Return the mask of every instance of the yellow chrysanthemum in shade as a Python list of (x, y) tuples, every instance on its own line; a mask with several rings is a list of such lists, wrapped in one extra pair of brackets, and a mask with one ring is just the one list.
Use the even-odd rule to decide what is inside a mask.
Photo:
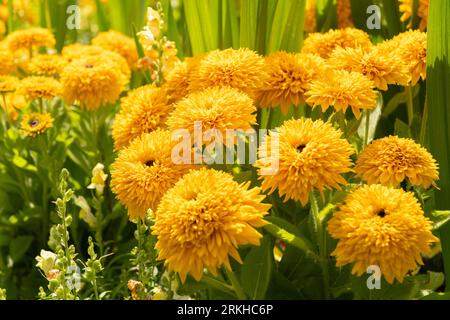
[(305, 39), (303, 48), (301, 52), (306, 53), (317, 54), (323, 58), (327, 59), (337, 47), (346, 48), (356, 48), (360, 47), (364, 50), (368, 50), (373, 46), (367, 33), (361, 30), (353, 28), (344, 28), (346, 29), (332, 30), (325, 33), (312, 33)]
[(317, 27), (316, 6), (316, 0), (306, 0), (305, 13), (305, 18), (304, 31), (307, 33), (312, 33), (316, 31)]
[(11, 51), (26, 50), (30, 50), (41, 47), (48, 47), (50, 48), (54, 46), (56, 42), (54, 37), (52, 33), (48, 29), (40, 28), (30, 28), (27, 29), (15, 31), (8, 35), (7, 40), (8, 46)]
[(206, 55), (199, 63), (197, 70), (193, 73), (190, 88), (193, 91), (200, 91), (206, 88), (217, 86), (227, 86), (238, 89), (252, 96), (256, 90), (262, 87), (267, 77), (264, 58), (253, 51), (246, 48), (241, 48), (237, 50), (231, 49), (213, 51)]
[(114, 139), (116, 149), (118, 150), (129, 145), (130, 142), (144, 133), (148, 133), (165, 126), (165, 122), (172, 108), (168, 100), (167, 92), (163, 89), (150, 86), (143, 86), (129, 93), (129, 95), (121, 100), (122, 107), (119, 113), (116, 115), (112, 129), (112, 135)]
[(377, 99), (377, 94), (374, 88), (373, 82), (365, 76), (356, 72), (350, 72), (343, 70), (328, 71), (327, 76), (311, 82), (309, 90), (305, 94), (307, 103), (314, 107), (321, 106), (324, 113), (331, 105), (336, 111), (345, 112), (349, 106), (358, 119), (361, 114), (361, 109), (372, 109), (376, 107)]
[(92, 44), (103, 48), (107, 50), (115, 52), (119, 54), (126, 59), (128, 64), (131, 69), (135, 68), (136, 64), (138, 60), (138, 55), (135, 43), (133, 39), (124, 35), (116, 31), (100, 32), (96, 37), (92, 39)]
[(108, 103), (115, 103), (119, 98), (121, 93), (125, 88), (126, 83), (125, 78), (119, 67), (111, 60), (102, 56), (90, 56), (72, 61), (69, 65), (65, 67), (61, 76), (61, 81), (63, 88), (63, 95), (68, 104), (72, 104), (77, 101), (83, 109), (94, 110)]
[(165, 78), (164, 88), (166, 89), (171, 101), (175, 103), (185, 97), (190, 93), (189, 88), (190, 83), (192, 75), (195, 71), (201, 59), (197, 58), (187, 58), (182, 62), (180, 62), (173, 67)]
[[(260, 147), (258, 152), (259, 158), (256, 165), (258, 167), (263, 190), (272, 193), (278, 189), (279, 196), (284, 196), (286, 201), (292, 199), (299, 201), (305, 206), (309, 199), (310, 192), (316, 189), (322, 193), (325, 189), (340, 188), (340, 185), (346, 184), (346, 180), (341, 175), (350, 171), (352, 163), (350, 157), (354, 153), (354, 149), (345, 139), (341, 138), (342, 132), (333, 128), (331, 124), (320, 120), (316, 121), (301, 119), (287, 121), (275, 132), (270, 133)], [(261, 175), (261, 169), (276, 167), (278, 165), (277, 173), (270, 175)], [(272, 139), (278, 139), (278, 146), (274, 143)]]
[[(417, 15), (420, 19), (420, 23), (419, 28), (421, 30), (426, 30), (428, 22), (428, 18), (429, 0), (419, 0), (418, 8), (417, 11)], [(413, 11), (413, 0), (400, 0), (399, 10), (402, 15), (400, 19), (403, 22), (407, 22), (411, 19)], [(408, 27), (410, 28), (413, 23), (409, 22)]]
[(240, 245), (259, 245), (262, 235), (254, 228), (263, 227), (266, 223), (262, 218), (268, 214), (271, 205), (262, 203), (264, 197), (258, 188), (249, 189), (250, 183), (238, 184), (230, 174), (210, 169), (203, 169), (187, 173), (176, 185), (165, 194), (156, 212), (156, 219), (152, 234), (157, 236), (156, 248), (159, 253), (158, 259), (165, 260), (168, 270), (178, 272), (183, 283), (188, 273), (192, 275), (197, 281), (201, 280), (205, 268), (214, 275), (218, 275), (218, 270), (222, 265), (231, 270), (229, 255), (242, 264), (237, 248)]
[(431, 232), (432, 224), (425, 216), (417, 200), (412, 193), (408, 193), (400, 189), (395, 189), (379, 185), (372, 185), (360, 188), (348, 195), (343, 204), (330, 220), (328, 224), (328, 229), (332, 237), (339, 240), (337, 246), (332, 255), (336, 257), (336, 263), (338, 267), (353, 263), (352, 273), (360, 276), (366, 273), (367, 268), (371, 265), (379, 266), (382, 274), (388, 283), (393, 283), (396, 278), (400, 283), (410, 271), (416, 270), (419, 265), (423, 264), (421, 254), (426, 254), (430, 252), (430, 245), (438, 240)]
[(11, 76), (0, 76), (0, 93), (3, 94), (12, 92), (17, 90), (20, 81), (17, 77)]
[(337, 0), (337, 20), (338, 26), (339, 28), (343, 28), (354, 27), (353, 23), (351, 5), (350, 0)]
[(37, 55), (32, 58), (26, 67), (27, 71), (32, 74), (48, 76), (55, 76), (59, 75), (67, 64), (67, 62), (62, 56), (54, 54), (50, 55), (45, 54), (41, 55)]
[(53, 78), (37, 76), (32, 76), (22, 79), (19, 86), (19, 91), (29, 100), (33, 100), (41, 98), (43, 99), (50, 100), (57, 96), (61, 94), (61, 83)]
[(161, 198), (167, 190), (173, 186), (183, 175), (194, 167), (190, 165), (178, 165), (173, 163), (171, 156), (172, 150), (177, 142), (172, 140), (172, 136), (171, 132), (158, 129), (158, 130), (143, 135), (136, 139), (127, 147), (121, 150), (117, 158), (113, 164), (111, 186), (118, 199), (128, 208), (128, 213), (131, 219), (144, 218), (148, 209), (155, 210)]
[(119, 54), (105, 49), (98, 46), (93, 46), (79, 43), (75, 43), (67, 46), (62, 50), (62, 56), (69, 62), (88, 57), (101, 58), (114, 62), (112, 63), (118, 67), (123, 75), (127, 83), (129, 80), (131, 75), (131, 71), (125, 58)]
[(236, 89), (228, 87), (213, 87), (200, 92), (193, 93), (176, 104), (174, 110), (170, 115), (167, 121), (168, 128), (172, 130), (183, 129), (187, 129), (191, 134), (194, 133), (194, 122), (201, 122), (203, 134), (209, 129), (218, 130), (225, 136), (227, 129), (240, 129), (245, 130), (250, 129), (252, 125), (256, 123), (256, 109), (251, 98), (246, 94)]
[(311, 81), (319, 78), (325, 66), (325, 61), (317, 55), (305, 54), (295, 54), (283, 52), (280, 52), (269, 55), (266, 59), (266, 63), (268, 71), (268, 79), (265, 85), (257, 94), (257, 99), (261, 107), (274, 107), (281, 106), (283, 113), (287, 114), (289, 106), (293, 105), (296, 106), (304, 102), (304, 95), (308, 88)]
[(377, 47), (373, 47), (370, 51), (365, 51), (360, 48), (336, 48), (330, 58), (329, 63), (336, 68), (360, 73), (364, 75), (374, 82), (375, 87), (381, 90), (387, 90), (389, 84), (396, 84), (404, 86), (408, 85), (410, 78), (408, 65), (398, 56), (394, 52), (390, 52), (378, 49)]
[(438, 166), (435, 160), (429, 152), (411, 139), (401, 138), (394, 136), (389, 136), (372, 142), (359, 156), (355, 168), (357, 175), (362, 179), (370, 184), (380, 184), (388, 186), (397, 187), (406, 179), (413, 185), (428, 188), (439, 179)]
[(53, 126), (53, 120), (52, 116), (48, 113), (29, 113), (24, 116), (21, 123), (21, 129), (24, 134), (31, 137), (35, 137), (44, 133)]
[(4, 50), (0, 49), (0, 75), (7, 75), (14, 71), (15, 67), (14, 62), (14, 58), (11, 52)]

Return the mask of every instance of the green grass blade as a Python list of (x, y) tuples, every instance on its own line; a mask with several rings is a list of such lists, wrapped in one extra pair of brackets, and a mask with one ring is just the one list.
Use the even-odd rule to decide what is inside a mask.
[(400, 19), (399, 4), (398, 0), (382, 0), (382, 14), (386, 21), (387, 25), (385, 38), (391, 38), (400, 33), (403, 29)]
[(99, 31), (106, 31), (110, 29), (110, 22), (108, 21), (105, 9), (105, 5), (99, 0), (96, 0), (97, 16), (98, 21)]
[(306, 0), (298, 0), (293, 3), (290, 11), (290, 15), (288, 21), (284, 35), (282, 44), (282, 48), (289, 52), (299, 52), (303, 45), (304, 31), (305, 8), (306, 4)]
[[(446, 210), (450, 209), (450, 165), (449, 161), (450, 157), (450, 80), (450, 2), (447, 0), (432, 0), (430, 6), (428, 32), (427, 73), (427, 94), (428, 104), (430, 105), (428, 119), (429, 119), (428, 134), (430, 141), (430, 149), (439, 164), (440, 170), (440, 179), (439, 184), (440, 190), (437, 190), (435, 195), (436, 209), (441, 210)], [(443, 226), (440, 232), (441, 243), (443, 252), (446, 278), (446, 290), (450, 292), (450, 225)]]
[(13, 6), (13, 0), (8, 0), (7, 6), (8, 8), (8, 33), (9, 33), (13, 32), (15, 28), (14, 23), (14, 14), (15, 14)]
[(281, 46), (283, 39), (284, 32), (286, 29), (293, 3), (293, 1), (299, 1), (297, 0), (281, 0), (278, 1), (273, 20), (272, 27), (269, 40), (268, 49), (268, 53), (272, 53), (277, 51), (281, 49)]
[(193, 55), (197, 55), (203, 53), (207, 51), (202, 34), (203, 34), (203, 29), (202, 24), (199, 18), (199, 12), (196, 0), (188, 0), (183, 2), (184, 12), (190, 41)]
[(245, 47), (256, 50), (256, 45), (257, 21), (259, 9), (259, 0), (241, 0), (240, 25), (240, 46)]

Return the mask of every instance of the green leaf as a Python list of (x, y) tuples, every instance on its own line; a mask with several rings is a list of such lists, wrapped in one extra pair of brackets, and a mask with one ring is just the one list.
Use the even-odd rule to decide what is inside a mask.
[(435, 292), (421, 298), (420, 300), (450, 300), (450, 292), (443, 293)]
[(303, 237), (304, 236), (295, 235), (278, 226), (274, 224), (269, 224), (264, 227), (264, 229), (277, 238), (296, 248), (301, 250), (308, 256), (312, 258), (317, 261), (320, 259), (314, 251), (314, 247), (307, 238)]
[(259, 300), (264, 299), (269, 285), (273, 266), (273, 243), (269, 237), (265, 237), (261, 240), (261, 244), (259, 247), (255, 247), (250, 250), (245, 259), (241, 269), (241, 284), (248, 297), (253, 300)]
[(386, 19), (387, 28), (382, 28), (387, 30), (387, 38), (391, 38), (400, 33), (403, 30), (400, 19), (399, 4), (399, 0), (382, 0), (382, 16)]
[(17, 263), (18, 262), (22, 259), (25, 254), (30, 246), (34, 238), (35, 237), (29, 236), (19, 236), (11, 241), (9, 248), (9, 253), (13, 261)]
[[(448, 160), (450, 157), (450, 82), (450, 2), (446, 0), (430, 1), (428, 25), (427, 76), (427, 102), (430, 107), (428, 109), (428, 135), (430, 143), (430, 150), (433, 155), (439, 164), (440, 177), (439, 184), (440, 190), (436, 191), (435, 196), (436, 209), (441, 210), (450, 210), (450, 164)], [(443, 254), (446, 279), (446, 283), (450, 284), (450, 225), (446, 225), (440, 229), (440, 237)], [(450, 285), (447, 284), (446, 290), (450, 292)]]
[(258, 14), (259, 6), (259, 0), (241, 0), (240, 25), (240, 46), (249, 48), (256, 51), (256, 45), (257, 23)]
[(450, 222), (450, 211), (434, 211), (433, 213), (432, 211), (433, 223), (433, 230), (437, 230), (444, 226), (449, 220)]

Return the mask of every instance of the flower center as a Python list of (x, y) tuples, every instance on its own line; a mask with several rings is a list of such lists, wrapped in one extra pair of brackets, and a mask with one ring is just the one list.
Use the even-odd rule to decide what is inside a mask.
[(85, 67), (90, 69), (91, 68), (95, 67), (94, 66), (93, 64), (86, 64)]
[(29, 122), (30, 127), (34, 128), (39, 125), (39, 120), (35, 119)]
[(304, 144), (300, 144), (300, 145), (296, 147), (298, 148), (296, 148), (299, 153), (302, 153), (303, 151), (306, 147), (306, 145)]
[(153, 160), (149, 160), (145, 162), (145, 165), (149, 167), (152, 167), (154, 165), (155, 161)]
[(380, 209), (382, 210), (378, 211), (377, 215), (382, 218), (384, 218), (386, 215), (386, 213), (384, 209)]

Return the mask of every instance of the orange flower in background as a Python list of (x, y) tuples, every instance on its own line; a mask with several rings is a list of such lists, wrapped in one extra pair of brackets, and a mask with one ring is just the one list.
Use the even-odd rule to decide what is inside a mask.
[(329, 60), (330, 65), (338, 69), (343, 69), (347, 71), (352, 71), (360, 73), (372, 80), (375, 86), (376, 87), (381, 90), (388, 90), (388, 85), (395, 84), (407, 86), (410, 80), (410, 76), (408, 64), (396, 54), (396, 51), (392, 52), (381, 50), (375, 46), (369, 51), (365, 51), (360, 48), (336, 48)]
[(0, 48), (0, 75), (7, 75), (14, 71), (15, 69), (14, 61), (14, 57), (10, 51)]
[(43, 99), (50, 100), (57, 96), (61, 94), (61, 83), (53, 78), (36, 76), (33, 76), (22, 79), (19, 86), (19, 91), (30, 101), (37, 99)]
[[(408, 28), (412, 28), (412, 23), (411, 19), (413, 14), (413, 8), (414, 0), (400, 0), (399, 10), (402, 14), (400, 20), (403, 22), (408, 22)], [(417, 15), (420, 19), (419, 29), (423, 31), (427, 28), (428, 20), (429, 0), (419, 0), (418, 5), (417, 11)]]
[(391, 136), (373, 141), (359, 156), (355, 168), (355, 170), (359, 177), (370, 184), (382, 184), (387, 186), (398, 187), (406, 178), (412, 185), (427, 188), (433, 185), (439, 177), (438, 166), (435, 160), (429, 152), (411, 139), (400, 138), (396, 136)]
[(11, 51), (26, 50), (30, 51), (37, 48), (42, 47), (52, 48), (55, 45), (56, 41), (52, 33), (48, 29), (40, 28), (31, 28), (27, 29), (11, 32), (6, 39), (8, 46)]
[(332, 30), (325, 33), (312, 33), (305, 39), (303, 48), (301, 52), (306, 53), (317, 54), (323, 58), (328, 59), (335, 49), (339, 47), (344, 48), (361, 48), (364, 50), (368, 50), (373, 46), (367, 33), (361, 30), (353, 28), (344, 28), (346, 29)]
[(35, 55), (29, 62), (26, 67), (27, 71), (32, 74), (50, 76), (58, 76), (62, 72), (64, 68), (67, 64), (67, 62), (62, 56), (58, 55)]
[(338, 112), (345, 113), (348, 107), (350, 107), (357, 119), (361, 116), (361, 109), (374, 109), (377, 104), (377, 94), (375, 90), (373, 81), (361, 74), (356, 72), (350, 72), (343, 70), (334, 70), (327, 73), (325, 77), (312, 82), (309, 89), (305, 95), (307, 98), (306, 102), (314, 107), (321, 106), (323, 113), (331, 106)]
[(63, 89), (63, 96), (67, 103), (72, 104), (78, 101), (81, 107), (90, 110), (94, 110), (108, 103), (115, 103), (119, 98), (121, 93), (125, 88), (127, 82), (119, 66), (105, 56), (88, 56), (73, 61), (65, 67), (61, 76), (61, 81)]
[(337, 0), (337, 17), (338, 27), (342, 29), (343, 28), (354, 27), (353, 22), (351, 6), (350, 0)]
[(100, 32), (96, 37), (92, 39), (92, 44), (103, 48), (110, 51), (115, 52), (119, 54), (126, 59), (128, 64), (131, 69), (135, 68), (138, 60), (138, 55), (135, 43), (133, 39), (124, 35), (119, 32), (113, 30), (106, 32)]
[(190, 88), (191, 92), (200, 91), (206, 88), (217, 86), (228, 86), (242, 91), (253, 96), (257, 90), (263, 86), (267, 78), (264, 58), (249, 49), (242, 48), (237, 50), (232, 49), (222, 50), (215, 50), (206, 55), (199, 63), (197, 70), (193, 73)]
[(171, 101), (175, 103), (179, 101), (190, 93), (189, 87), (192, 80), (192, 76), (198, 67), (201, 57), (197, 57), (193, 58), (187, 58), (182, 62), (177, 63), (174, 67), (170, 70), (165, 78), (164, 88), (166, 89)]
[(189, 272), (198, 282), (202, 277), (205, 268), (214, 275), (218, 275), (218, 269), (223, 265), (231, 271), (229, 256), (242, 263), (239, 253), (237, 249), (239, 245), (259, 245), (262, 235), (255, 229), (268, 223), (262, 219), (267, 215), (271, 205), (262, 203), (265, 197), (261, 193), (259, 188), (250, 188), (250, 183), (240, 184), (234, 181), (232, 175), (223, 172), (210, 169), (203, 169), (189, 172), (171, 189), (164, 195), (158, 208), (152, 234), (158, 238), (155, 248), (159, 251), (158, 259), (165, 260), (168, 270), (177, 272), (184, 283)]
[(336, 266), (340, 267), (349, 264), (353, 264), (352, 273), (358, 276), (365, 274), (369, 266), (374, 265), (379, 266), (382, 274), (388, 283), (392, 284), (396, 280), (402, 282), (407, 274), (423, 264), (421, 254), (427, 254), (431, 252), (430, 246), (439, 240), (432, 234), (432, 222), (424, 216), (424, 213), (413, 193), (408, 193), (400, 189), (395, 189), (377, 185), (361, 187), (347, 196), (343, 204), (330, 220), (328, 224), (328, 231), (333, 238), (338, 239), (338, 244), (332, 255), (336, 257)]
[(281, 106), (283, 113), (288, 114), (288, 108), (292, 105), (297, 106), (304, 102), (304, 94), (307, 91), (312, 80), (318, 79), (325, 68), (325, 61), (318, 56), (310, 54), (294, 54), (283, 52), (280, 52), (269, 55), (266, 59), (266, 64), (268, 72), (268, 79), (264, 87), (259, 90), (257, 94), (257, 99), (261, 107), (274, 107)]

